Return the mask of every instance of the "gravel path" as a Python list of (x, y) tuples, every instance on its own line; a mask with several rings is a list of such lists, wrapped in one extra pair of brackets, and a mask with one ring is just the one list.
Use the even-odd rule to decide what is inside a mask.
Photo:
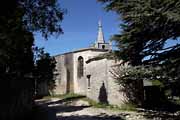
[(150, 111), (146, 111), (142, 110), (141, 112), (137, 112), (131, 111), (133, 112), (127, 111), (116, 111), (107, 109), (90, 107), (86, 101), (79, 100), (67, 102), (57, 98), (54, 98), (50, 100), (45, 99), (43, 100), (36, 101), (36, 103), (43, 107), (47, 112), (48, 118), (47, 120), (180, 120), (180, 112), (172, 113), (162, 112)]

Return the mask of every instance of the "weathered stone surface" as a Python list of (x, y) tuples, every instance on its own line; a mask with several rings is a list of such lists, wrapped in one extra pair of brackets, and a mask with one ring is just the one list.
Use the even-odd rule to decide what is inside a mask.
[(113, 60), (104, 59), (100, 60), (91, 62), (87, 65), (87, 74), (90, 74), (91, 76), (91, 86), (89, 88), (87, 92), (87, 97), (88, 97), (94, 100), (101, 102), (100, 99), (101, 94), (104, 94), (101, 91), (104, 83), (104, 88), (103, 90), (105, 96), (106, 94), (107, 98), (106, 98), (108, 103), (111, 104), (120, 106), (121, 105), (125, 102), (127, 102), (127, 100), (125, 94), (121, 91), (120, 90), (120, 84), (119, 86), (111, 73), (113, 65), (114, 65), (118, 64)]
[[(86, 61), (99, 55), (107, 52), (109, 51), (99, 49), (95, 49), (91, 48), (93, 49), (86, 49), (72, 52), (61, 55), (56, 56), (57, 66), (56, 65), (57, 71), (56, 84), (56, 88), (54, 91), (55, 94), (64, 94), (70, 92), (76, 93), (78, 94), (85, 95), (90, 98), (96, 101), (101, 102), (117, 105), (119, 106), (125, 102), (126, 102), (126, 98), (123, 92), (121, 90), (120, 92), (120, 87), (117, 83), (113, 77), (111, 73), (113, 65), (117, 64), (115, 60), (111, 60), (105, 59), (96, 60), (86, 63)], [(83, 76), (80, 78), (78, 78), (78, 60), (79, 56), (83, 58)], [(69, 71), (69, 76), (67, 72), (67, 71)]]
[[(93, 60), (91, 59), (98, 56), (98, 55), (106, 53), (112, 50), (112, 44), (110, 43), (106, 43), (103, 36), (102, 26), (101, 22), (99, 22), (98, 29), (98, 34), (97, 39), (93, 46), (89, 48), (82, 49), (59, 55), (55, 56), (55, 58), (57, 62), (56, 69), (57, 69), (56, 74), (57, 74), (56, 79), (56, 89), (54, 90), (54, 94), (76, 93), (78, 94), (85, 95), (90, 98), (96, 101), (118, 105), (121, 105), (126, 99), (122, 91), (119, 91), (119, 86), (112, 77), (110, 73), (112, 66), (116, 64), (115, 60), (102, 59), (98, 60)], [(79, 76), (78, 72), (80, 63), (78, 61), (79, 58), (82, 58), (83, 64), (83, 72), (81, 71), (83, 75)], [(90, 62), (85, 62), (88, 61)]]

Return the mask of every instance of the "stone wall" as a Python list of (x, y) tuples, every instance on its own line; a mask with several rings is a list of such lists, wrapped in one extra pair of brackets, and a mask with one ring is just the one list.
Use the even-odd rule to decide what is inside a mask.
[[(107, 51), (99, 50), (94, 50), (88, 49), (88, 50), (68, 53), (56, 56), (55, 57), (57, 63), (56, 66), (57, 71), (56, 72), (57, 76), (56, 77), (56, 88), (54, 91), (55, 94), (64, 94), (68, 92), (68, 87), (69, 89), (69, 91), (72, 92), (79, 94), (86, 95), (87, 89), (86, 73), (87, 69), (87, 65), (86, 61), (100, 54), (102, 54), (106, 52)], [(83, 57), (84, 65), (83, 71), (85, 75), (80, 78), (78, 78), (77, 73), (78, 63), (78, 59), (80, 56)], [(70, 81), (67, 80), (67, 72), (68, 70), (70, 75), (69, 77)]]
[(69, 92), (73, 93), (74, 91), (74, 83), (73, 78), (74, 74), (73, 67), (73, 55), (72, 53), (70, 54), (60, 55), (55, 57), (57, 63), (56, 64), (56, 71), (57, 69), (56, 74), (57, 74), (56, 79), (56, 89), (54, 91), (55, 94), (64, 94)]
[(66, 88), (67, 84), (66, 86), (67, 82), (66, 77), (66, 73), (65, 58), (64, 59), (65, 55), (60, 55), (55, 57), (57, 63), (56, 64), (56, 70), (57, 70), (55, 74), (57, 74), (56, 77), (56, 88), (54, 90), (54, 94), (65, 94), (66, 92)]
[[(117, 84), (110, 71), (112, 71), (112, 66), (116, 64), (114, 60), (111, 60), (103, 59), (101, 60), (93, 61), (88, 64), (87, 69), (88, 69), (87, 74), (91, 76), (90, 79), (90, 86), (91, 87), (87, 88), (87, 97), (88, 97), (96, 101), (103, 102), (102, 100), (104, 99), (104, 101), (109, 103), (110, 104), (117, 105), (119, 106), (126, 102), (127, 100), (124, 93), (121, 91), (120, 90), (120, 86)], [(106, 96), (102, 98), (101, 98), (102, 96)]]
[[(78, 94), (86, 95), (87, 89), (87, 82), (86, 78), (87, 79), (86, 75), (87, 75), (86, 71), (88, 70), (86, 61), (89, 60), (89, 59), (94, 57), (100, 54), (105, 53), (104, 51), (97, 51), (87, 50), (89, 51), (85, 51), (74, 53), (74, 59), (73, 57), (74, 63), (74, 90), (75, 90), (74, 92)], [(78, 64), (78, 59), (80, 56), (83, 57), (84, 63), (84, 76), (80, 78), (78, 78), (77, 73), (77, 69), (78, 65), (77, 62)]]
[[(90, 61), (92, 62), (87, 63), (85, 62), (92, 58), (101, 54), (105, 53), (107, 51), (89, 50), (84, 50), (86, 51), (81, 51), (60, 55), (55, 57), (57, 62), (56, 69), (57, 67), (57, 72), (58, 74), (56, 78), (56, 89), (54, 90), (55, 94), (64, 94), (70, 92), (68, 91), (75, 93), (83, 95), (85, 95), (90, 98), (96, 101), (105, 102), (111, 104), (117, 105), (121, 105), (122, 103), (126, 102), (126, 98), (123, 92), (121, 91), (120, 90), (120, 86), (117, 84), (110, 71), (112, 71), (112, 67), (117, 64), (116, 61), (112, 60), (105, 59)], [(83, 58), (83, 73), (84, 73), (82, 77), (78, 78), (77, 72), (78, 64), (78, 60), (79, 56)], [(70, 72), (68, 73), (67, 72), (68, 70)], [(69, 78), (68, 76), (67, 74), (69, 74)], [(67, 80), (69, 79), (70, 81)]]
[(73, 68), (74, 70), (73, 66), (74, 68), (73, 64), (74, 66), (73, 57), (73, 53), (69, 53), (71, 54), (66, 54), (64, 57), (64, 64), (66, 71), (65, 78), (67, 82), (66, 84), (67, 86), (66, 85), (67, 89), (66, 87), (66, 93), (74, 93), (74, 78), (73, 80), (74, 76), (73, 78), (74, 74)]
[[(107, 77), (108, 79), (107, 75), (106, 70), (107, 72), (106, 59), (102, 59), (104, 60), (93, 61), (87, 64), (87, 69), (88, 69), (86, 73), (88, 75), (90, 75), (90, 85), (86, 94), (88, 95), (86, 96), (96, 101), (99, 101), (99, 98), (98, 98), (100, 95), (100, 89), (103, 85), (104, 82), (104, 90), (108, 95), (107, 91), (108, 87), (107, 82)], [(86, 80), (88, 80), (87, 78)]]
[[(115, 68), (116, 65), (119, 64), (120, 61), (116, 62), (115, 60), (107, 60), (108, 70), (107, 68), (108, 78), (108, 94), (109, 92), (108, 97), (109, 103), (112, 104), (120, 106), (125, 103), (129, 101), (128, 100), (125, 93), (122, 90), (122, 86), (120, 86), (117, 82), (117, 81), (114, 77), (112, 73)], [(125, 65), (124, 67), (126, 67)]]

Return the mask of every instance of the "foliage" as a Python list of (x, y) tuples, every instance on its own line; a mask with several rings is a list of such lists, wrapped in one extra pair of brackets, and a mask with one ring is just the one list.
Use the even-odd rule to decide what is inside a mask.
[[(0, 24), (1, 22), (0, 29), (0, 41), (1, 45), (0, 50), (0, 82), (1, 80), (0, 90), (3, 91), (1, 95), (4, 97), (0, 100), (1, 104), (0, 107), (2, 112), (0, 115), (0, 119), (7, 119), (11, 117), (12, 118), (21, 114), (22, 114), (23, 110), (31, 109), (29, 105), (32, 105), (32, 79), (31, 77), (33, 69), (33, 53), (31, 47), (33, 44), (34, 39), (33, 38), (32, 33), (28, 32), (21, 26), (21, 22), (22, 21), (18, 20), (19, 15), (17, 11), (16, 12), (12, 12), (11, 15), (4, 16), (0, 16)], [(14, 114), (10, 113), (14, 110)]]
[[(59, 2), (56, 0), (18, 0), (10, 1), (12, 0), (7, 0), (3, 2), (2, 2), (0, 6), (2, 8), (1, 15), (2, 19), (3, 17), (12, 15), (12, 13), (17, 12), (18, 16), (18, 20), (22, 21), (21, 22), (21, 24), (27, 31), (32, 32), (40, 31), (45, 38), (54, 33), (62, 33), (61, 24), (62, 19), (63, 21), (63, 15), (65, 12), (65, 10), (60, 8), (60, 2)], [(16, 21), (14, 16), (14, 18), (11, 18)], [(9, 18), (3, 18), (7, 20)], [(18, 9), (18, 13), (17, 11)]]
[(126, 104), (122, 104), (120, 108), (121, 110), (132, 111), (136, 111), (136, 107), (138, 107), (134, 104), (130, 103), (124, 103)]
[[(118, 55), (120, 59), (123, 59), (125, 63), (128, 61), (131, 65), (136, 66), (142, 65), (155, 67), (158, 68), (159, 80), (165, 85), (166, 89), (170, 89), (175, 92), (178, 93), (176, 89), (178, 89), (180, 84), (179, 80), (180, 78), (179, 74), (180, 68), (180, 58), (179, 54), (180, 50), (179, 38), (180, 34), (180, 1), (178, 0), (97, 0), (100, 2), (104, 3), (105, 7), (107, 11), (115, 11), (118, 15), (122, 23), (120, 26), (122, 30), (120, 34), (114, 35), (111, 39), (115, 41), (119, 47), (119, 51)], [(141, 75), (141, 72), (135, 71), (138, 72), (131, 75), (139, 78), (137, 74)], [(171, 41), (177, 44), (167, 44)], [(152, 74), (157, 74), (153, 72)], [(127, 79), (129, 79), (127, 75)], [(174, 82), (176, 85), (175, 87)]]
[(120, 91), (124, 91), (125, 93), (125, 95), (130, 103), (133, 103), (137, 105), (142, 105), (144, 100), (143, 97), (143, 81), (147, 81), (146, 80), (150, 81), (154, 81), (155, 84), (155, 81), (153, 80), (159, 81), (158, 84), (159, 86), (160, 81), (165, 81), (166, 77), (164, 75), (163, 79), (162, 76), (163, 76), (158, 67), (156, 68), (149, 66), (132, 66), (127, 63), (125, 64), (118, 65), (113, 68), (111, 72), (116, 81), (120, 86)]
[(163, 83), (158, 80), (152, 80), (152, 85), (159, 86), (162, 88), (163, 87), (164, 87)]
[(180, 29), (180, 1), (176, 0), (148, 0), (144, 1), (136, 0), (130, 1), (132, 0), (98, 0), (107, 4), (105, 9), (114, 11), (118, 13), (123, 22), (121, 26), (122, 30), (122, 33), (118, 35), (115, 35), (112, 39), (116, 41), (118, 44), (120, 51), (119, 55), (126, 61), (128, 61), (133, 65), (147, 64), (160, 65), (163, 67), (163, 71), (172, 76), (173, 77), (178, 76), (179, 66), (180, 60), (178, 55), (180, 48), (180, 44), (178, 43), (175, 45), (168, 45), (168, 47), (165, 46), (170, 39), (174, 41), (179, 41), (178, 37), (180, 36), (179, 27)]
[(43, 35), (43, 36), (47, 38), (48, 36), (49, 35), (55, 33), (62, 33), (61, 24), (60, 24), (63, 18), (63, 13), (64, 15), (65, 10), (60, 8), (60, 2), (59, 2), (56, 0), (18, 0), (18, 3), (21, 9), (22, 8), (24, 11), (24, 15), (22, 21), (23, 19), (23, 24), (28, 31), (40, 31)]
[(149, 59), (144, 61), (146, 63), (158, 63), (174, 56), (179, 50), (179, 44), (175, 45), (165, 48), (165, 44), (169, 39), (176, 40), (180, 35), (179, 29), (180, 23), (180, 1), (176, 0), (147, 0), (143, 1), (137, 0), (98, 0), (107, 4), (105, 9), (114, 11), (118, 13), (123, 22), (121, 26), (122, 29), (122, 33), (118, 35), (115, 35), (112, 39), (118, 43), (121, 53), (124, 59), (125, 60), (129, 61), (133, 64), (140, 64), (145, 56), (150, 56)]
[(34, 64), (32, 47), (34, 43), (33, 33), (31, 32), (40, 31), (46, 39), (50, 34), (57, 33), (63, 33), (60, 27), (60, 23), (63, 17), (63, 11), (60, 9), (58, 9), (57, 2), (56, 0), (15, 0), (11, 1), (11, 0), (1, 1), (0, 8), (1, 8), (0, 15), (0, 75), (0, 82), (1, 80), (0, 90), (4, 92), (2, 92), (3, 99), (0, 100), (1, 104), (0, 107), (2, 112), (0, 114), (0, 119), (15, 119), (15, 117), (20, 117), (24, 115), (26, 111), (32, 109), (33, 101), (32, 102), (33, 96), (33, 91), (34, 93), (33, 86), (33, 76)]
[[(38, 49), (37, 46), (34, 50), (36, 51), (35, 58), (35, 65), (34, 72), (33, 74), (35, 78), (34, 78), (36, 81), (36, 85), (40, 85), (38, 84), (43, 83), (47, 84), (48, 88), (48, 90), (52, 91), (55, 87), (55, 80), (56, 74), (55, 76), (56, 66), (56, 61), (54, 57), (52, 57), (47, 53), (45, 53), (43, 49)], [(42, 85), (41, 87), (43, 87)]]

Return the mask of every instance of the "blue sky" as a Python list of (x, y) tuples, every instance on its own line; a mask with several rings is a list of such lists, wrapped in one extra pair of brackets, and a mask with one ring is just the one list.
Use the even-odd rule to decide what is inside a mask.
[(91, 44), (95, 42), (97, 36), (98, 24), (98, 20), (101, 19), (102, 21), (105, 40), (108, 42), (109, 38), (114, 34), (119, 33), (120, 30), (118, 26), (119, 24), (118, 16), (115, 13), (111, 12), (107, 12), (103, 9), (103, 5), (101, 3), (97, 3), (96, 0), (60, 0), (61, 6), (63, 8), (67, 9), (67, 14), (65, 14), (64, 19), (62, 22), (62, 28), (64, 32), (64, 34), (59, 36), (59, 37), (55, 36), (51, 36), (48, 40), (44, 40), (44, 38), (42, 38), (40, 34), (36, 33), (35, 34), (35, 45), (46, 48), (45, 49), (45, 51), (49, 52), (51, 55), (55, 55), (78, 49), (87, 47), (91, 45)]

